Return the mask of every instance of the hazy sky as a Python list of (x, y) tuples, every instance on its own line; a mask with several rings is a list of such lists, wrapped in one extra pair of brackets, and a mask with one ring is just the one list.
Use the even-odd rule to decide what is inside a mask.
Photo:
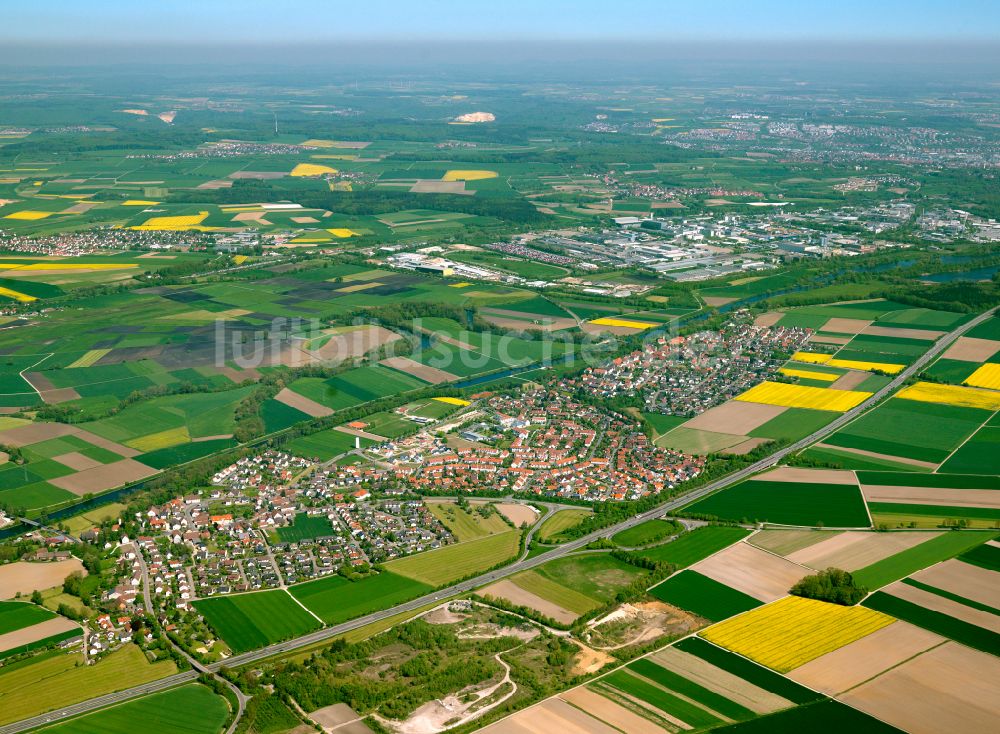
[(1000, 0), (836, 0), (824, 3), (802, 0), (522, 0), (37, 0), (3, 3), (0, 40), (39, 43), (84, 42), (91, 44), (153, 42), (204, 44), (214, 42), (327, 42), (367, 40), (434, 40), (642, 39), (715, 40), (723, 39), (924, 40), (1000, 40)]

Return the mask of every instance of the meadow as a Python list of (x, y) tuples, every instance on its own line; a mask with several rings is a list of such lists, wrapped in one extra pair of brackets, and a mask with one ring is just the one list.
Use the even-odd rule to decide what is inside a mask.
[(563, 509), (557, 511), (543, 521), (536, 533), (535, 538), (542, 543), (558, 543), (568, 539), (564, 532), (580, 524), (584, 519), (592, 514), (589, 510), (579, 509)]
[(130, 734), (135, 731), (137, 722), (161, 734), (215, 734), (221, 730), (229, 712), (226, 701), (205, 686), (192, 684), (124, 703), (42, 729), (49, 734)]
[(352, 582), (340, 576), (331, 576), (290, 587), (289, 593), (330, 626), (379, 610), (387, 608), (430, 592), (434, 587), (388, 571), (384, 571)]
[(326, 516), (309, 515), (305, 513), (297, 513), (293, 525), (277, 528), (275, 534), (280, 542), (287, 543), (295, 543), (305, 540), (335, 535), (332, 524)]
[(431, 587), (439, 587), (486, 570), (510, 560), (516, 556), (520, 543), (520, 533), (512, 529), (499, 533), (386, 562), (384, 566), (389, 571)]
[(273, 590), (202, 599), (194, 602), (194, 606), (231, 649), (237, 653), (251, 650), (301, 635), (319, 628), (321, 624), (282, 590)]
[(81, 666), (82, 657), (59, 652), (47, 653), (0, 668), (0, 724), (16, 721), (67, 705), (169, 676), (177, 672), (176, 664), (168, 660), (150, 663), (143, 652), (136, 646), (128, 644), (90, 667)]

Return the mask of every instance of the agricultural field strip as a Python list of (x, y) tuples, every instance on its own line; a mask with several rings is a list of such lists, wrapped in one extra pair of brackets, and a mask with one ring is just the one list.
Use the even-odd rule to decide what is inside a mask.
[[(928, 350), (887, 384), (862, 403), (808, 436), (743, 469), (679, 496), (668, 502), (616, 525), (589, 534), (531, 558), (450, 586), (435, 593), (291, 640), (227, 659), (224, 663), (229, 667), (237, 667), (336, 637), (355, 629), (413, 610), (455, 594), (465, 593), (521, 571), (526, 570), (580, 549), (589, 543), (666, 514), (778, 464), (783, 458), (807, 447), (844, 426), (865, 410), (875, 405), (900, 387), (966, 332), (991, 318), (998, 308), (993, 308), (966, 322), (939, 340)], [(159, 681), (76, 704), (53, 712), (0, 727), (0, 734), (16, 734), (41, 726), (57, 716), (75, 715), (195, 680), (198, 676), (197, 672), (189, 671), (164, 678)], [(214, 672), (223, 666), (220, 662), (207, 667)]]

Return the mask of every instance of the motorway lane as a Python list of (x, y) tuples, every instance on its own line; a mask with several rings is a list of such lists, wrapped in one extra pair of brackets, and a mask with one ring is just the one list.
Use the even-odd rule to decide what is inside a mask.
[[(993, 308), (960, 326), (934, 343), (928, 351), (900, 373), (887, 385), (854, 409), (846, 412), (818, 431), (744, 468), (708, 484), (678, 496), (655, 508), (613, 526), (594, 532), (536, 556), (458, 583), (411, 601), (293, 639), (229, 658), (223, 663), (216, 663), (206, 667), (215, 672), (224, 667), (238, 667), (337, 637), (355, 629), (410, 611), (454, 595), (465, 593), (503, 578), (534, 567), (582, 548), (594, 540), (614, 534), (665, 514), (777, 464), (784, 458), (828, 436), (895, 391), (966, 332), (990, 318), (997, 309)], [(198, 673), (191, 671), (174, 675), (152, 683), (75, 704), (56, 711), (0, 727), (0, 734), (15, 734), (55, 721), (191, 681)]]

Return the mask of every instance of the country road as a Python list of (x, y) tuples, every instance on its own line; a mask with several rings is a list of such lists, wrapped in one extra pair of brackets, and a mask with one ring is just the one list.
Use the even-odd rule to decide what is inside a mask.
[[(522, 571), (530, 569), (578, 550), (595, 540), (614, 534), (665, 514), (777, 464), (787, 456), (797, 452), (831, 434), (891, 394), (951, 345), (959, 337), (994, 314), (994, 308), (961, 325), (934, 343), (929, 350), (901, 372), (888, 384), (862, 403), (817, 431), (740, 470), (673, 498), (655, 508), (612, 526), (599, 530), (528, 559), (523, 558), (510, 565), (452, 585), (408, 602), (333, 626), (327, 627), (297, 638), (229, 658), (205, 667), (215, 673), (222, 667), (238, 667), (335, 638), (355, 629), (410, 611), (457, 594), (462, 594)], [(81, 702), (44, 714), (0, 727), (0, 734), (15, 734), (157, 691), (161, 691), (195, 680), (199, 674), (194, 671), (187, 671), (136, 687)]]

